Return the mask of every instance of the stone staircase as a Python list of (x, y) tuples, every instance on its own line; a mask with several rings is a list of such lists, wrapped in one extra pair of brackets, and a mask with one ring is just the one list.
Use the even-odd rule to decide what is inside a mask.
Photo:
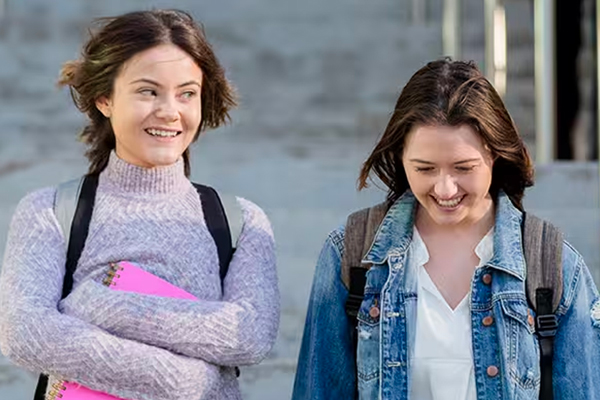
[[(342, 223), (348, 212), (381, 200), (384, 194), (374, 189), (357, 194), (354, 187), (360, 165), (385, 127), (400, 89), (411, 75), (426, 62), (442, 56), (441, 24), (443, 0), (226, 0), (201, 2), (190, 0), (156, 0), (152, 6), (184, 8), (204, 22), (207, 33), (241, 96), (241, 107), (233, 113), (233, 125), (215, 132), (208, 132), (193, 149), (192, 175), (195, 179), (258, 202), (270, 216), (277, 238), (282, 307), (281, 331), (272, 355), (263, 365), (242, 369), (241, 385), (245, 399), (275, 400), (289, 398), (314, 265), (326, 233)], [(76, 57), (91, 19), (149, 7), (147, 1), (0, 0), (0, 125), (0, 260), (11, 213), (20, 197), (34, 188), (52, 185), (80, 174), (85, 168), (81, 147), (75, 141), (76, 133), (84, 122), (70, 103), (67, 92), (56, 90), (55, 81), (62, 62)], [(528, 207), (560, 224), (592, 265), (598, 265), (596, 209), (598, 202), (595, 165), (581, 165), (562, 165), (538, 172), (539, 184), (530, 192)], [(534, 143), (533, 52), (533, 16), (526, 0), (506, 0), (509, 27), (508, 88), (506, 103), (530, 146)], [(476, 60), (483, 68), (484, 51), (483, 0), (462, 0), (464, 58)], [(0, 398), (31, 399), (33, 376), (0, 360)]]

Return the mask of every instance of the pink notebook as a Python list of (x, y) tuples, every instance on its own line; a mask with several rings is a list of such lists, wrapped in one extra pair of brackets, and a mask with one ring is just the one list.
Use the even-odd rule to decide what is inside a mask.
[(125, 261), (116, 264), (110, 263), (110, 269), (103, 283), (115, 290), (167, 297), (184, 299), (197, 300), (197, 298), (184, 290), (144, 270), (135, 264)]
[[(158, 296), (184, 299), (197, 300), (196, 297), (176, 286), (144, 270), (135, 264), (124, 261), (117, 263), (111, 263), (110, 268), (103, 283), (114, 290), (118, 290)], [(71, 400), (123, 400), (114, 396), (104, 393), (92, 390), (75, 383), (63, 381), (59, 381), (53, 385), (52, 389), (49, 393), (50, 399)]]

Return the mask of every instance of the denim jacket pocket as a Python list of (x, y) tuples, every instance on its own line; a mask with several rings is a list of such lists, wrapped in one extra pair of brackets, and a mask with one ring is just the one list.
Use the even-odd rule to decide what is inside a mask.
[(499, 331), (502, 336), (501, 340), (504, 342), (504, 355), (510, 378), (521, 390), (536, 392), (539, 388), (540, 381), (539, 352), (539, 343), (535, 331), (534, 323), (535, 319), (534, 313), (528, 306), (527, 302), (523, 299), (503, 299), (500, 301), (503, 317), (498, 321), (499, 327)]
[(359, 381), (366, 382), (375, 379), (379, 377), (379, 346), (380, 340), (379, 336), (380, 326), (380, 308), (379, 294), (366, 293), (357, 316), (358, 320), (357, 332), (358, 336), (357, 355), (357, 371)]

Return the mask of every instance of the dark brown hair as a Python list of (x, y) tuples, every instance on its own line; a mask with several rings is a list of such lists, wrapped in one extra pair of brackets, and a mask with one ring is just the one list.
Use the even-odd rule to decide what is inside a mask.
[(388, 188), (388, 200), (392, 202), (399, 198), (409, 187), (402, 161), (403, 151), (407, 135), (414, 126), (457, 126), (465, 124), (471, 126), (481, 137), (486, 147), (491, 151), (494, 162), (490, 192), (495, 199), (501, 189), (505, 192), (517, 208), (522, 209), (522, 200), (525, 188), (533, 185), (533, 166), (532, 161), (514, 123), (495, 89), (473, 62), (453, 61), (447, 58), (428, 63), (411, 77), (399, 96), (392, 116), (381, 138), (362, 167), (359, 179), (359, 190), (367, 187), (367, 181), (372, 171)]
[[(83, 48), (81, 59), (64, 63), (59, 80), (59, 85), (68, 85), (74, 102), (78, 109), (89, 117), (89, 123), (82, 131), (80, 137), (88, 146), (86, 155), (90, 162), (89, 173), (97, 173), (103, 170), (107, 164), (110, 153), (115, 147), (115, 137), (109, 120), (96, 107), (96, 100), (104, 96), (108, 98), (112, 95), (114, 82), (124, 63), (136, 54), (161, 44), (174, 44), (190, 55), (202, 70), (203, 80), (201, 91), (201, 122), (194, 141), (198, 138), (200, 132), (207, 128), (216, 128), (229, 120), (229, 112), (236, 104), (235, 94), (225, 77), (224, 71), (206, 38), (202, 26), (195, 22), (190, 14), (177, 10), (154, 10), (128, 13), (118, 17), (97, 19), (99, 30), (93, 34)], [(189, 151), (187, 148), (183, 155), (186, 175), (190, 174)]]

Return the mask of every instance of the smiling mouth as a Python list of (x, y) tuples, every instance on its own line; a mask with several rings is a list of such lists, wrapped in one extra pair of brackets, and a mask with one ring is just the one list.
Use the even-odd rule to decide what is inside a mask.
[(447, 208), (449, 209), (457, 207), (462, 201), (465, 197), (465, 195), (449, 200), (441, 200), (434, 197), (435, 202), (441, 207), (443, 208)]
[(145, 132), (152, 136), (159, 137), (164, 137), (166, 138), (171, 137), (175, 137), (182, 133), (182, 131), (169, 130), (149, 129), (145, 129)]

